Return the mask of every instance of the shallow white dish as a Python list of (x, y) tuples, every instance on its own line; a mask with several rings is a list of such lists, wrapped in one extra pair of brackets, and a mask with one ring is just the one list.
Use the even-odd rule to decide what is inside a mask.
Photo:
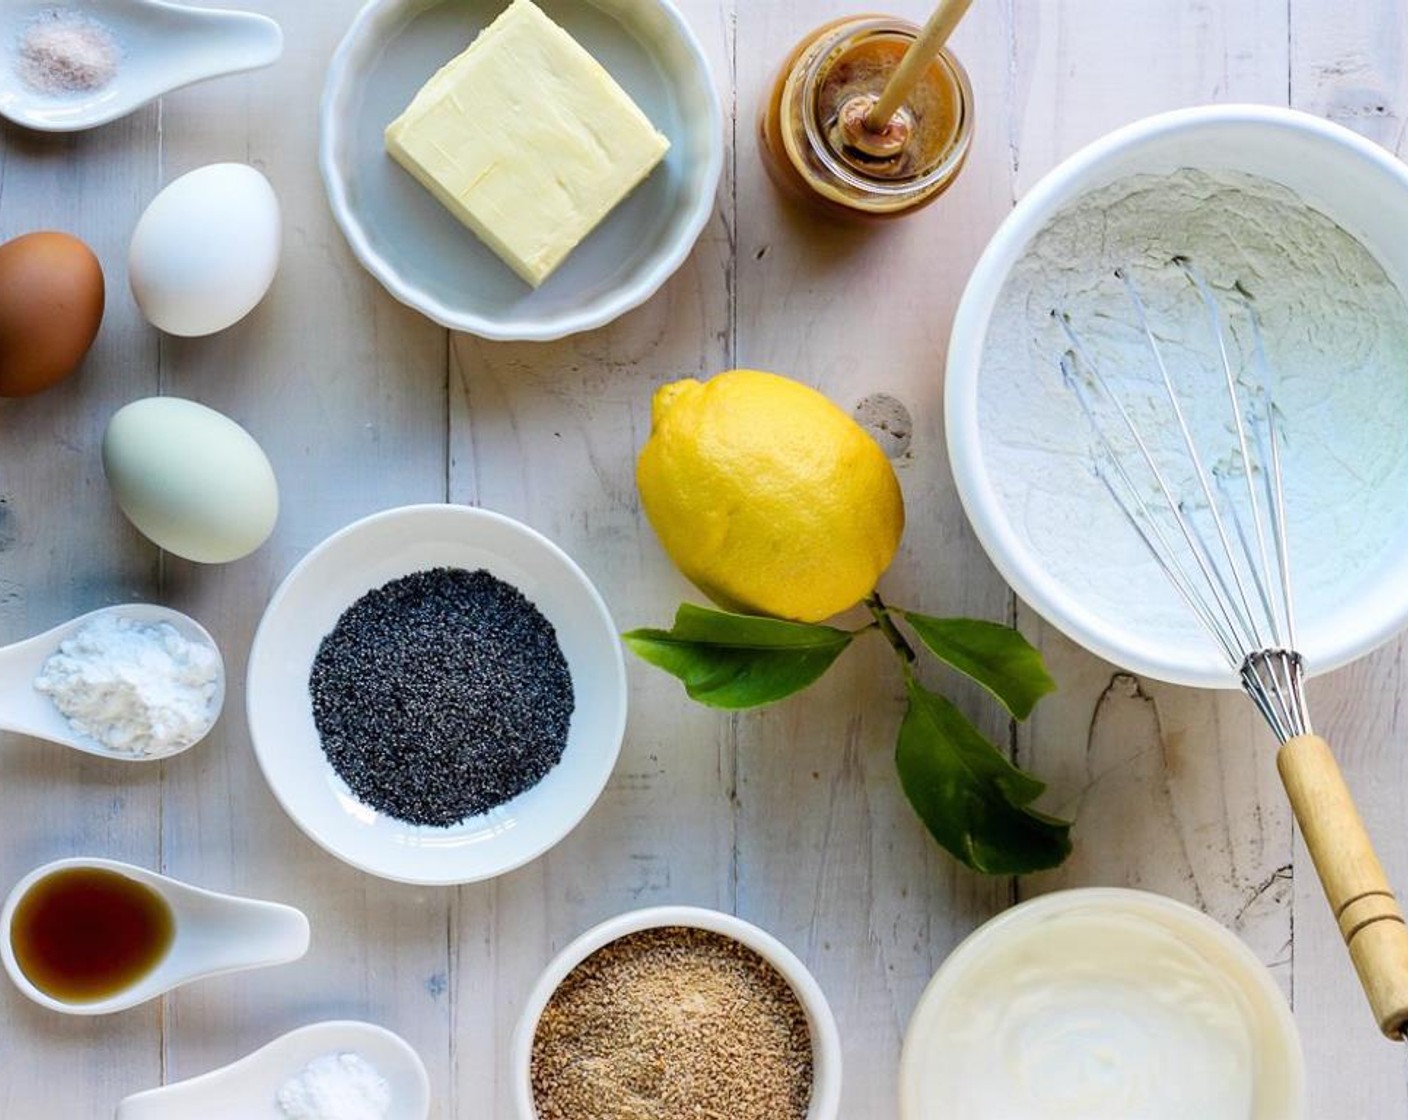
[[(270, 601), (250, 649), (246, 709), (254, 750), (275, 797), (304, 832), (335, 856), (367, 872), (392, 880), (428, 884), (466, 883), (499, 875), (534, 859), (567, 835), (594, 804), (612, 772), (625, 730), (626, 680), (621, 644), (606, 605), (581, 569), (550, 540), (508, 517), (477, 508), (436, 504), (399, 507), (357, 521), (320, 543), (289, 573)], [(389, 817), (358, 801), (326, 760), (313, 718), (308, 676), (320, 642), (347, 608), (365, 593), (401, 576), (439, 566), (483, 569), (519, 589), (553, 625), (572, 678), (575, 705), (563, 758), (539, 784), (491, 812), (446, 828), (413, 825)]]
[[(1166, 579), (1150, 557), (1112, 577), (1108, 559), (1110, 539), (1092, 534), (1080, 578), (1055, 579), (1003, 500), (985, 454), (985, 441), (999, 437), (979, 424), (984, 345), (1004, 282), (1034, 236), (1061, 210), (1087, 192), (1134, 174), (1167, 174), (1184, 167), (1248, 173), (1285, 185), (1360, 241), (1402, 291), (1408, 291), (1408, 243), (1400, 234), (1408, 224), (1408, 168), (1375, 144), (1343, 128), (1307, 114), (1273, 107), (1228, 105), (1182, 110), (1145, 119), (1112, 133), (1069, 158), (1031, 189), (995, 234), (969, 280), (955, 318), (946, 369), (945, 420), (951, 466), (965, 510), (994, 565), (1015, 591), (1047, 620), (1092, 652), (1135, 672), (1181, 684), (1233, 688), (1239, 683), (1214, 644), (1175, 602), (1168, 625), (1138, 624), (1144, 599), (1152, 593), (1173, 600)], [(1316, 601), (1297, 598), (1297, 644), (1310, 673), (1323, 673), (1347, 663), (1389, 638), (1408, 621), (1408, 529), (1406, 525), (1374, 567)], [(1329, 569), (1342, 542), (1325, 538), (1305, 542), (1329, 556), (1290, 555), (1293, 582), (1297, 567)], [(1076, 482), (1117, 519), (1112, 502), (1084, 472)], [(1100, 587), (1100, 603), (1084, 589)], [(1121, 523), (1114, 531), (1135, 538)]]
[(672, 143), (664, 161), (594, 230), (535, 292), (384, 152), (383, 131), (439, 67), (461, 51), (507, 4), (507, 0), (373, 0), (359, 13), (330, 64), (321, 109), (320, 163), (332, 210), (359, 261), (398, 299), (445, 326), (493, 339), (546, 340), (600, 327), (649, 298), (683, 262), (712, 213), (723, 161), (723, 123), (717, 90), (700, 45), (670, 0), (541, 0), (540, 7), (595, 56)]
[(431, 1105), (428, 1075), (418, 1054), (404, 1039), (387, 1029), (369, 1023), (348, 1020), (319, 1022), (288, 1032), (241, 1059), (197, 1077), (128, 1096), (118, 1104), (115, 1120), (260, 1120), (282, 1120), (284, 1114), (277, 1104), (277, 1091), (310, 1062), (328, 1053), (355, 1052), (377, 1069), (390, 1088), (392, 1104), (385, 1120), (426, 1120)]
[(627, 912), (598, 924), (567, 945), (544, 970), (524, 1006), (513, 1037), (511, 1057), (512, 1085), (517, 1120), (538, 1120), (531, 1087), (532, 1046), (538, 1022), (555, 990), (575, 967), (599, 949), (626, 935), (648, 929), (673, 926), (698, 928), (727, 936), (751, 949), (773, 966), (791, 987), (805, 1011), (812, 1040), (814, 1076), (811, 1101), (806, 1120), (835, 1120), (839, 1112), (842, 1070), (842, 1052), (836, 1022), (820, 986), (803, 963), (780, 941), (756, 926), (725, 912), (690, 906), (662, 906)]
[[(85, 0), (81, 5), (58, 5), (49, 0), (7, 0), (0, 21), (0, 114), (22, 126), (41, 131), (66, 132), (92, 128), (125, 116), (156, 98), (187, 84), (273, 64), (282, 54), (283, 35), (277, 22), (254, 13), (198, 8), (157, 0)], [(16, 73), (14, 61), (27, 24), (42, 13), (70, 9), (108, 27), (117, 41), (122, 54), (114, 78), (102, 88), (83, 92), (47, 93), (30, 88)]]
[[(945, 1005), (966, 978), (995, 958), (1005, 963), (1024, 944), (1040, 943), (1061, 919), (1111, 916), (1143, 922), (1194, 954), (1206, 972), (1233, 993), (1255, 1053), (1257, 1068), (1250, 1074), (1254, 1089), (1253, 1111), (1244, 1120), (1297, 1120), (1304, 1115), (1304, 1060), (1290, 1007), (1266, 967), (1236, 936), (1198, 910), (1166, 897), (1143, 891), (1113, 888), (1086, 888), (1053, 892), (1009, 909), (978, 928), (949, 955), (924, 991), (907, 1027), (899, 1072), (900, 1120), (975, 1120), (952, 1107), (962, 1087), (933, 1084), (934, 1058), (954, 1041), (946, 1037), (941, 1026)], [(1010, 1085), (1016, 1057), (1038, 1055), (1040, 1046), (1075, 1039), (1086, 1043), (1089, 1069), (1073, 1071), (1063, 1065), (1069, 1084), (1078, 1083), (1083, 1072), (1100, 1088), (1131, 1088), (1117, 1079), (1122, 1070), (1109, 1056), (1105, 1030), (1138, 1042), (1168, 1011), (1151, 1000), (1147, 1019), (1103, 969), (1097, 947), (1086, 960), (1074, 961), (1061, 996), (1069, 1004), (1080, 1003), (1079, 1012), (1063, 1017), (1030, 1004), (1009, 1004), (1015, 1019), (1027, 1030), (1022, 1036), (1028, 1055), (1018, 1055), (1011, 1045), (1001, 1050), (1000, 1067)], [(1190, 1076), (1189, 1071), (1167, 1067), (1162, 1072), (1169, 1077)], [(1117, 1005), (1120, 1019), (1100, 1020)], [(980, 1075), (972, 1063), (965, 1072)], [(990, 997), (996, 1007), (1001, 994)], [(1004, 979), (1017, 977), (1015, 968)], [(1104, 1109), (1100, 1116), (1117, 1115)]]

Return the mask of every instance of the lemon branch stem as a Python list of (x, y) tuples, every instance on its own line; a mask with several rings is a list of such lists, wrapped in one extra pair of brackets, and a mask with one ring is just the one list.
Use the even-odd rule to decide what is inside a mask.
[(877, 591), (873, 591), (865, 600), (865, 604), (870, 611), (880, 632), (885, 636), (900, 658), (906, 670), (916, 661), (915, 650), (896, 626), (887, 606)]

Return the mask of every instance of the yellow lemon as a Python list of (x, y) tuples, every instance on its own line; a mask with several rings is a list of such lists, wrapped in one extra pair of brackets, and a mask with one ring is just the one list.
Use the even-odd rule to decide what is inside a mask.
[(818, 622), (858, 602), (871, 591), (895, 554), (904, 526), (903, 499), (893, 468), (876, 443), (854, 420), (819, 392), (778, 374), (735, 369), (702, 382), (690, 378), (665, 385), (653, 397), (651, 434), (637, 461), (637, 483), (645, 511), (670, 558), (699, 589), (725, 609)]

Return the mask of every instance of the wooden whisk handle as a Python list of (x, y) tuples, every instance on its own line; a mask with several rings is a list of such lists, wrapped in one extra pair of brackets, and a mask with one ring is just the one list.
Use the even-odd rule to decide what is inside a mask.
[(1408, 925), (1326, 740), (1314, 735), (1305, 735), (1289, 740), (1279, 751), (1276, 762), (1296, 818), (1360, 980), (1381, 1030), (1391, 1039), (1402, 1039), (1408, 1026)]

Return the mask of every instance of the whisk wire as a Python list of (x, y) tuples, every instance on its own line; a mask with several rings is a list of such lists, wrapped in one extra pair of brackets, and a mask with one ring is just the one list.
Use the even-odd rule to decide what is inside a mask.
[[(1259, 507), (1243, 412), (1236, 386), (1236, 378), (1228, 352), (1221, 315), (1203, 273), (1187, 257), (1176, 257), (1175, 261), (1196, 289), (1203, 303), (1216, 344), (1234, 424), (1240, 461), (1261, 565), (1251, 565), (1250, 573), (1271, 625), (1273, 641), (1278, 641), (1277, 618), (1263, 574), (1269, 579), (1271, 569), (1262, 517)], [(1236, 517), (1236, 506), (1228, 498), (1227, 507)], [(1245, 556), (1253, 555), (1243, 539)]]
[[(1265, 415), (1265, 430), (1262, 461), (1269, 464), (1269, 469), (1263, 473), (1268, 492), (1269, 519), (1275, 548), (1286, 630), (1284, 645), (1291, 649), (1296, 649), (1295, 617), (1290, 573), (1289, 550), (1285, 532), (1286, 520), (1284, 486), (1280, 455), (1275, 404), (1270, 365), (1267, 359), (1259, 315), (1250, 297), (1243, 292), (1243, 302), (1248, 314), (1253, 346), (1253, 367), (1257, 374)], [(1262, 438), (1260, 425), (1257, 438)]]
[[(1231, 454), (1220, 461), (1204, 457), (1141, 295), (1125, 270), (1116, 270), (1154, 363), (1177, 433), (1175, 456), (1184, 457), (1196, 505), (1178, 496), (1171, 463), (1162, 463), (1129, 406), (1061, 309), (1052, 310), (1071, 347), (1059, 359), (1061, 375), (1094, 434), (1092, 469), (1176, 592), (1217, 645), (1277, 738), (1284, 742), (1311, 731), (1303, 687), (1304, 664), (1295, 647), (1294, 610), (1286, 529), (1286, 507), (1272, 378), (1258, 316), (1250, 294), (1238, 284), (1239, 303), (1250, 324), (1252, 385), (1240, 376), (1228, 340), (1236, 340), (1204, 274), (1187, 257), (1173, 258), (1199, 297), (1216, 350), (1219, 379), (1232, 408)], [(1231, 478), (1240, 472), (1246, 493), (1244, 503), (1236, 498)], [(1130, 471), (1136, 461), (1154, 484), (1141, 486)], [(1127, 453), (1125, 435), (1137, 454)], [(1118, 443), (1109, 428), (1123, 432)]]
[[(1121, 466), (1116, 461), (1112, 466), (1122, 478), (1128, 500), (1135, 504), (1138, 517), (1130, 517), (1124, 503), (1126, 499), (1116, 492), (1112, 482), (1106, 473), (1097, 466), (1096, 473), (1162, 570), (1176, 591), (1221, 646), (1230, 663), (1235, 667), (1238, 663), (1239, 654), (1236, 648), (1225, 635), (1224, 627), (1209, 612), (1205, 603), (1197, 597), (1193, 580), (1177, 559), (1177, 554)], [(1158, 540), (1158, 546), (1148, 538), (1151, 532)]]
[[(1196, 611), (1224, 648), (1234, 670), (1241, 663), (1239, 651), (1247, 640), (1254, 640), (1248, 623), (1238, 612), (1235, 598), (1192, 522), (1179, 514), (1181, 507), (1165, 474), (1119, 395), (1115, 393), (1065, 315), (1053, 312), (1085, 369), (1103, 397), (1111, 405), (1137, 449), (1206, 583), (1212, 591), (1216, 611), (1205, 609)], [(1097, 440), (1106, 461), (1116, 466), (1120, 477), (1135, 507), (1115, 493), (1117, 504), (1166, 573), (1173, 568), (1184, 570), (1177, 558), (1179, 553), (1158, 533), (1164, 553), (1153, 547), (1141, 524), (1157, 531), (1158, 522), (1132, 481), (1122, 459), (1100, 419), (1070, 356), (1064, 354), (1060, 361), (1064, 384), (1073, 392)], [(1217, 624), (1214, 615), (1220, 615), (1226, 630)]]
[[(1236, 596), (1242, 609), (1241, 617), (1247, 625), (1250, 645), (1261, 647), (1272, 643), (1273, 639), (1261, 635), (1249, 598), (1208, 474), (1206, 463), (1194, 439), (1183, 408), (1179, 400), (1161, 348), (1150, 326), (1144, 303), (1127, 274), (1121, 269), (1115, 273), (1124, 285), (1137, 314), (1139, 323), (1155, 361), (1171, 408), (1223, 552), (1227, 559), (1227, 572), (1236, 587)], [(1222, 568), (1214, 563), (1212, 568), (1226, 584)], [(1218, 347), (1224, 346), (1220, 328), (1216, 328)]]

